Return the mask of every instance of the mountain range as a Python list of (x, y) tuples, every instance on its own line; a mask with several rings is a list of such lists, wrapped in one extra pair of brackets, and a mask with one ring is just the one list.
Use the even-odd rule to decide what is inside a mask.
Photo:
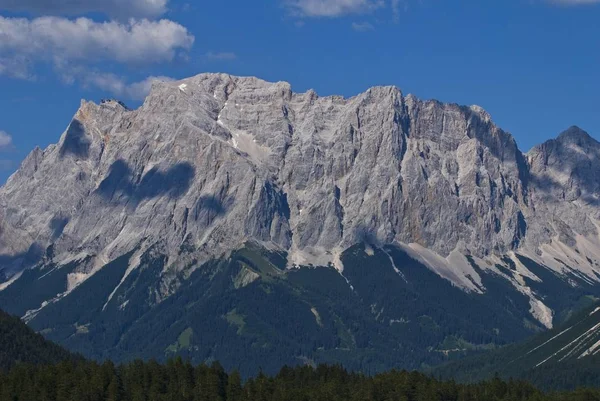
[(177, 82), (156, 82), (142, 106), (132, 111), (119, 101), (83, 102), (57, 144), (31, 152), (0, 192), (0, 308), (19, 316), (51, 340), (92, 358), (121, 360), (182, 355), (198, 363), (217, 359), (250, 375), (260, 367), (273, 373), (283, 364), (339, 362), (371, 373), (393, 367), (415, 368), (442, 362), (452, 354), (498, 347), (554, 327), (600, 297), (600, 163), (600, 143), (576, 126), (523, 154), (512, 136), (495, 125), (483, 108), (421, 100), (394, 87), (376, 87), (351, 98), (293, 92), (289, 84), (223, 74), (204, 74)]

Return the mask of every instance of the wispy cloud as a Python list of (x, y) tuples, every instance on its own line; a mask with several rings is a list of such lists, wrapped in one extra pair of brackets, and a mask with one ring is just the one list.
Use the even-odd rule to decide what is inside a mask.
[(352, 22), (352, 27), (355, 31), (360, 32), (366, 32), (375, 30), (375, 28), (371, 23), (367, 22)]
[[(371, 14), (377, 11), (382, 11), (391, 14), (394, 22), (399, 22), (403, 11), (407, 9), (411, 1), (420, 2), (423, 0), (282, 0), (290, 11), (291, 15), (300, 19), (313, 18), (333, 18), (342, 17), (350, 15), (364, 15)], [(373, 25), (369, 23), (366, 22), (362, 23), (355, 23), (351, 26), (358, 31), (367, 31), (373, 29)]]
[(34, 80), (35, 78), (31, 70), (31, 64), (30, 60), (26, 57), (22, 55), (13, 55), (9, 57), (0, 57), (0, 76), (4, 75), (10, 78), (14, 78), (24, 80)]
[(113, 74), (101, 73), (91, 73), (83, 77), (82, 80), (84, 87), (94, 87), (106, 91), (119, 98), (135, 100), (142, 100), (147, 96), (151, 89), (153, 83), (157, 81), (167, 82), (175, 80), (169, 77), (159, 76), (152, 76), (138, 82), (129, 83), (123, 78)]
[[(12, 136), (7, 133), (7, 132), (0, 130), (0, 152), (4, 152), (12, 150), (14, 148)], [(8, 171), (13, 169), (15, 164), (13, 160), (8, 159), (0, 158), (0, 171)]]
[[(394, 22), (398, 23), (400, 19), (401, 7), (402, 2), (403, 4), (403, 0), (391, 0), (391, 5), (393, 17)], [(403, 5), (406, 7), (406, 4)]]
[[(14, 148), (12, 137), (5, 131), (0, 130), (0, 152), (5, 152), (13, 150)], [(0, 159), (0, 171), (9, 171), (15, 169), (15, 164), (14, 160), (6, 159), (4, 157)]]
[(386, 6), (384, 0), (289, 0), (285, 3), (294, 14), (301, 17), (337, 17), (352, 14), (360, 14), (373, 11)]
[(137, 100), (143, 100), (149, 93), (153, 83), (157, 81), (169, 82), (175, 79), (164, 76), (151, 76), (143, 80), (135, 82), (130, 82), (124, 77), (111, 73), (101, 72), (87, 67), (77, 66), (65, 66), (59, 68), (59, 73), (62, 80), (67, 84), (78, 84), (86, 89), (98, 89), (108, 93), (120, 99)]
[(160, 16), (166, 12), (168, 0), (0, 0), (0, 10), (27, 12), (44, 15), (83, 15), (89, 13), (101, 13), (116, 18), (152, 18)]
[(5, 150), (12, 148), (13, 144), (13, 140), (11, 135), (4, 131), (0, 130), (0, 151)]

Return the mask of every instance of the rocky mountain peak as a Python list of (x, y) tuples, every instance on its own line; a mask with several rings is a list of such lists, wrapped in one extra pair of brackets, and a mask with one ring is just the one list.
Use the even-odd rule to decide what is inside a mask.
[[(587, 188), (586, 192), (596, 193), (598, 188), (595, 184), (598, 180), (596, 173), (600, 171), (597, 162), (600, 157), (600, 143), (579, 127), (573, 126), (559, 135), (558, 137), (533, 148), (528, 155), (534, 174), (545, 174), (547, 178), (555, 181), (561, 187), (583, 186)], [(577, 192), (582, 188), (576, 188)]]
[(584, 130), (577, 126), (572, 126), (564, 131), (559, 135), (557, 139), (558, 141), (576, 143), (592, 143), (597, 142)]

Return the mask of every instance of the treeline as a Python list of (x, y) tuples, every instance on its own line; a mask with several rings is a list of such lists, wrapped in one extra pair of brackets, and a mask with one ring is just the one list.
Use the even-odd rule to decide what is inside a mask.
[(117, 367), (110, 362), (99, 364), (92, 362), (71, 361), (49, 366), (17, 365), (6, 373), (0, 373), (0, 401), (219, 401), (334, 401), (338, 400), (377, 401), (583, 401), (600, 400), (600, 390), (580, 390), (570, 393), (544, 394), (529, 384), (519, 381), (503, 381), (498, 378), (476, 384), (464, 385), (449, 381), (441, 382), (418, 372), (394, 371), (374, 376), (351, 373), (337, 366), (283, 368), (277, 376), (270, 377), (263, 374), (244, 382), (236, 371), (228, 375), (218, 363), (196, 367), (179, 359), (162, 365), (155, 362), (135, 362)]

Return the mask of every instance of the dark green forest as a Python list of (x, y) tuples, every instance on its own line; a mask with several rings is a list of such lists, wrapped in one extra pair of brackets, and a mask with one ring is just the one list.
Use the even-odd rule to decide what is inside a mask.
[(350, 400), (371, 401), (483, 401), (491, 400), (532, 401), (550, 400), (555, 401), (583, 401), (600, 400), (600, 390), (578, 390), (574, 392), (545, 394), (526, 382), (518, 381), (506, 381), (496, 378), (476, 384), (460, 384), (450, 381), (443, 382), (417, 372), (393, 371), (372, 376), (349, 372), (339, 366), (329, 366), (284, 368), (276, 375), (271, 377), (261, 374), (244, 382), (236, 371), (228, 375), (218, 363), (196, 367), (177, 358), (164, 364), (137, 361), (117, 367), (111, 362), (100, 364), (93, 362), (71, 361), (48, 366), (17, 365), (7, 373), (0, 374), (0, 401), (184, 401), (320, 401)]
[(600, 387), (600, 355), (589, 355), (581, 357), (584, 351), (591, 349), (600, 339), (600, 333), (597, 329), (600, 319), (599, 304), (595, 303), (573, 315), (569, 320), (551, 330), (532, 337), (523, 342), (471, 356), (435, 367), (428, 371), (437, 377), (445, 379), (454, 379), (461, 382), (474, 382), (490, 378), (496, 374), (502, 378), (518, 377), (532, 383), (539, 388), (547, 390), (572, 390), (579, 387)]
[[(560, 393), (544, 393), (526, 381), (504, 380), (497, 376), (489, 380), (476, 383), (462, 384), (449, 380), (443, 381), (423, 373), (393, 370), (375, 375), (352, 372), (338, 365), (284, 367), (275, 375), (270, 376), (260, 373), (245, 381), (237, 369), (230, 374), (217, 362), (195, 366), (179, 357), (162, 364), (156, 361), (144, 362), (140, 360), (117, 366), (109, 361), (102, 363), (87, 360), (72, 354), (35, 333), (19, 319), (0, 312), (0, 401), (229, 401), (280, 401), (348, 400), (385, 401), (485, 401), (489, 400), (526, 401), (530, 400), (583, 401), (600, 400), (600, 390), (586, 389)], [(558, 379), (575, 382), (579, 371), (576, 365), (572, 370), (557, 372), (538, 371), (549, 380)]]
[(26, 363), (45, 364), (56, 363), (60, 361), (77, 358), (61, 347), (48, 341), (41, 335), (34, 332), (17, 317), (11, 316), (0, 310), (0, 370), (8, 370), (17, 363)]

